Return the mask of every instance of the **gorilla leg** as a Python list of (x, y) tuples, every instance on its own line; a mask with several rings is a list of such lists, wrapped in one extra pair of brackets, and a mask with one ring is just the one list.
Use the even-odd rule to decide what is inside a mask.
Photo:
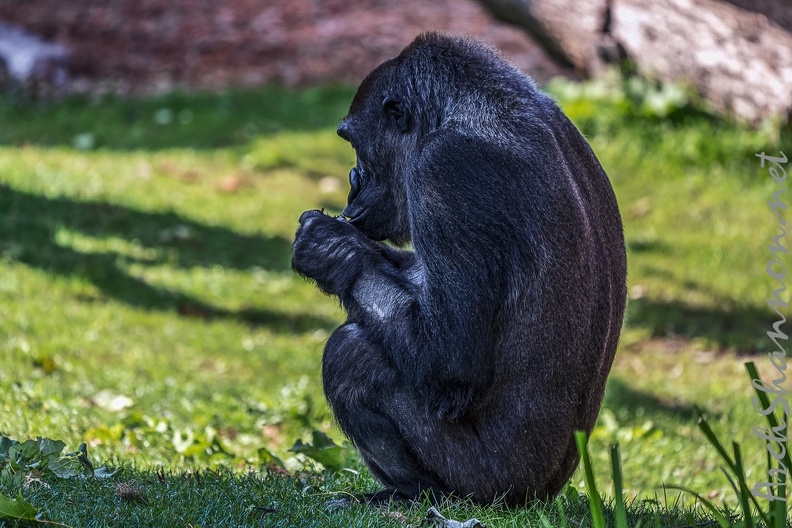
[[(368, 339), (363, 328), (355, 323), (347, 323), (336, 330), (328, 340), (323, 357), (323, 379), (325, 393), (341, 428), (359, 451), (365, 463), (375, 477), (387, 487), (397, 491), (397, 495), (413, 498), (427, 490), (441, 495), (449, 491), (438, 475), (426, 468), (411, 449), (408, 440), (404, 437), (402, 418), (412, 422), (421, 419), (413, 398), (406, 394), (404, 382), (376, 345)], [(375, 493), (376, 498), (389, 498), (394, 491)]]
[[(415, 498), (428, 490), (436, 500), (452, 493), (482, 503), (503, 499), (510, 504), (524, 504), (527, 499), (552, 497), (563, 486), (576, 461), (573, 438), (562, 431), (565, 427), (552, 413), (535, 415), (533, 420), (522, 424), (497, 422), (504, 412), (496, 407), (482, 413), (486, 418), (467, 416), (455, 421), (441, 420), (420, 402), (420, 398), (393, 366), (380, 347), (374, 344), (363, 326), (356, 323), (346, 323), (334, 332), (327, 343), (323, 359), (324, 390), (340, 427), (357, 448), (373, 475), (389, 489), (374, 495), (377, 503), (394, 496), (401, 498)], [(545, 432), (519, 452), (509, 447), (532, 430)], [(568, 453), (562, 466), (555, 463), (557, 451)], [(509, 401), (515, 404), (520, 399), (518, 390)]]

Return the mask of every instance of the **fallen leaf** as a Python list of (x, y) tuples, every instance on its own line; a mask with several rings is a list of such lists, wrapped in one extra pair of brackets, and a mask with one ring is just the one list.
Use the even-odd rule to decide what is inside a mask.
[(115, 487), (115, 495), (125, 501), (141, 504), (148, 504), (147, 500), (139, 489), (134, 484), (128, 483), (118, 483)]
[(20, 492), (15, 500), (0, 494), (0, 519), (33, 520), (35, 520), (38, 510), (29, 503), (25, 501)]
[(27, 488), (34, 484), (38, 484), (49, 489), (50, 485), (43, 481), (44, 472), (36, 468), (32, 468), (29, 472), (24, 478), (23, 487)]
[(405, 514), (399, 511), (389, 511), (382, 514), (388, 518), (394, 520), (406, 525), (408, 520)]
[(462, 522), (445, 518), (435, 507), (430, 507), (427, 511), (426, 516), (421, 526), (425, 526), (437, 528), (486, 528), (486, 525), (482, 523), (477, 519), (473, 518)]
[(115, 471), (110, 471), (107, 467), (103, 466), (94, 470), (94, 477), (97, 479), (106, 479), (110, 478), (118, 472), (118, 469), (114, 470)]

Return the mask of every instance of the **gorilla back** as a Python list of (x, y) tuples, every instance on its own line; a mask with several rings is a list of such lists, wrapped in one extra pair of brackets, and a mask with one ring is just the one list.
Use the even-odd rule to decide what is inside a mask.
[[(431, 33), (420, 36), (397, 57), (379, 66), (362, 82), (338, 131), (356, 150), (357, 163), (350, 173), (351, 190), (343, 216), (331, 217), (315, 210), (302, 214), (293, 249), (293, 268), (328, 293), (339, 297), (349, 318), (329, 339), (323, 355), (323, 387), (338, 422), (376, 478), (399, 496), (455, 494), (484, 503), (501, 500), (513, 505), (557, 494), (579, 462), (573, 437), (576, 430), (592, 431), (620, 333), (625, 304), (626, 259), (621, 219), (610, 182), (585, 140), (552, 100), (538, 90), (530, 79), (477, 41)], [(400, 245), (412, 242), (413, 251), (400, 250), (384, 240)]]

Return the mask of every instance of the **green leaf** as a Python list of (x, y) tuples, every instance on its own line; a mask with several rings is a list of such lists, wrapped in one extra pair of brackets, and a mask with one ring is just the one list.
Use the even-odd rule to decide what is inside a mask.
[(47, 465), (47, 469), (60, 478), (70, 478), (78, 476), (89, 477), (94, 476), (94, 469), (87, 455), (87, 445), (83, 442), (79, 447), (77, 451), (71, 452), (57, 458), (51, 457)]
[(48, 465), (47, 469), (53, 473), (57, 477), (66, 479), (80, 476), (85, 474), (84, 465), (75, 457), (61, 457)]
[(29, 440), (11, 446), (8, 451), (8, 459), (14, 469), (21, 469), (23, 466), (34, 467), (41, 463), (39, 444), (37, 440)]
[[(765, 516), (761, 509), (759, 510), (766, 525), (770, 526), (770, 518), (776, 528), (782, 528), (786, 526), (787, 510), (787, 471), (782, 471), (777, 482), (776, 493), (784, 495), (784, 500), (773, 501), (768, 510), (769, 516)], [(790, 455), (789, 434), (789, 424), (781, 413), (781, 423), (774, 412), (769, 412), (765, 416), (771, 431), (779, 431), (783, 428), (782, 438), (787, 440), (780, 445), (784, 451), (784, 455), (779, 462), (779, 469), (792, 468), (792, 455)], [(762, 379), (753, 361), (749, 361), (745, 366), (756, 396), (764, 412), (771, 404), (766, 392), (759, 389), (754, 383)], [(767, 471), (775, 467), (768, 451), (767, 460)], [(751, 494), (754, 504), (756, 504), (756, 497)]]
[(94, 468), (88, 457), (87, 448), (87, 444), (84, 442), (79, 445), (78, 450), (70, 455), (75, 455), (82, 465), (83, 467), (83, 473), (85, 476), (89, 476), (93, 475)]
[(19, 443), (18, 441), (2, 435), (0, 435), (0, 462), (7, 458), (9, 449), (13, 446)]
[(16, 499), (12, 499), (1, 494), (0, 495), (0, 519), (33, 520), (35, 520), (38, 510), (29, 503), (25, 501), (20, 492)]
[(539, 513), (540, 520), (545, 528), (553, 528), (553, 526), (548, 519), (546, 515), (541, 511), (537, 511), (538, 515)]
[(123, 428), (129, 429), (133, 429), (143, 427), (147, 425), (146, 421), (144, 417), (140, 411), (133, 411), (127, 415), (121, 420), (122, 430), (123, 432)]
[(328, 436), (321, 432), (315, 430), (312, 434), (312, 440), (313, 444), (305, 444), (299, 439), (289, 451), (296, 453), (302, 454), (321, 464), (326, 468), (334, 470), (342, 470), (345, 466), (345, 462), (344, 449), (333, 442)]
[(59, 455), (67, 445), (64, 442), (59, 440), (54, 440), (47, 438), (40, 438), (37, 440), (39, 443), (39, 450), (43, 456), (55, 455)]
[(124, 433), (124, 425), (120, 423), (111, 426), (101, 425), (90, 428), (84, 432), (84, 438), (90, 441), (94, 441), (105, 444), (111, 444), (120, 441)]
[(278, 467), (284, 468), (284, 464), (282, 460), (264, 447), (260, 447), (257, 451), (259, 462), (263, 465), (268, 465), (272, 464)]

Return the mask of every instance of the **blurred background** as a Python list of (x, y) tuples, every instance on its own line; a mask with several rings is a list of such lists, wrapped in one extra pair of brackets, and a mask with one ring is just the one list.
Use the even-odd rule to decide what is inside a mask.
[(185, 0), (169, 4), (155, 0), (135, 2), (116, 0), (68, 3), (49, 0), (5, 1), (0, 6), (0, 25), (0, 57), (5, 58), (4, 77), (24, 82), (56, 85), (57, 89), (124, 94), (156, 93), (181, 88), (221, 88), (270, 84), (301, 86), (328, 82), (355, 83), (376, 65), (398, 53), (418, 32), (432, 29), (475, 36), (499, 48), (511, 61), (543, 83), (555, 76), (586, 77), (600, 73), (606, 65), (631, 61), (640, 72), (667, 82), (685, 82), (695, 87), (719, 110), (755, 123), (771, 116), (788, 117), (792, 99), (791, 45), (792, 9), (785, 0), (702, 0), (697, 2), (628, 0), (536, 0), (528, 3), (512, 0), (474, 0), (399, 3), (380, 0), (356, 2), (298, 0), (287, 4), (273, 2)]
[[(290, 272), (290, 248), (300, 212), (311, 208), (343, 209), (354, 152), (334, 134), (358, 83), (374, 66), (395, 55), (422, 30), (469, 34), (492, 45), (549, 91), (588, 139), (613, 183), (624, 219), (629, 255), (629, 306), (622, 339), (592, 446), (595, 463), (606, 468), (608, 443), (621, 443), (626, 489), (634, 497), (654, 497), (663, 483), (684, 484), (715, 500), (732, 493), (728, 481), (717, 470), (721, 462), (696, 425), (696, 407), (702, 409), (720, 438), (742, 442), (749, 480), (766, 475), (764, 445), (750, 433), (762, 421), (751, 405), (751, 385), (742, 363), (753, 360), (767, 379), (778, 376), (766, 356), (773, 344), (766, 334), (778, 317), (765, 303), (777, 286), (765, 273), (769, 243), (780, 227), (767, 202), (778, 188), (754, 155), (792, 151), (788, 121), (792, 107), (792, 8), (787, 0), (480, 0), (397, 1), (111, 0), (0, 0), (0, 435), (20, 439), (39, 435), (88, 445), (97, 458), (140, 467), (278, 467), (289, 473), (307, 465), (339, 470), (360, 465), (334, 425), (321, 393), (319, 370), (323, 342), (344, 317), (337, 304)], [(333, 458), (305, 448), (320, 433), (336, 442)]]
[(62, 47), (66, 55), (57, 62), (67, 70), (72, 88), (93, 92), (150, 93), (171, 90), (177, 87), (221, 89), (231, 86), (253, 86), (273, 83), (290, 86), (307, 86), (317, 83), (357, 84), (374, 66), (395, 55), (422, 31), (432, 28), (479, 37), (501, 48), (515, 63), (544, 80), (561, 73), (571, 73), (554, 62), (523, 30), (492, 19), (484, 7), (472, 0), (404, 3), (373, 0), (358, 2), (298, 0), (294, 2), (188, 0), (170, 3), (155, 0), (76, 3), (36, 0), (29, 2), (3, 2), (0, 6), (0, 18)]

